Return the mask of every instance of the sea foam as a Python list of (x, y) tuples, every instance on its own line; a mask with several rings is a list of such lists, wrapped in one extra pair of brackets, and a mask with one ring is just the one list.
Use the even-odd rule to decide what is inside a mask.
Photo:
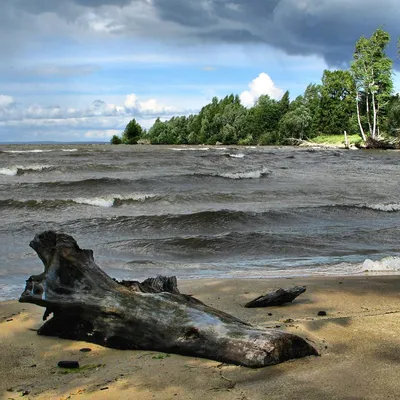
[(386, 257), (378, 261), (374, 261), (367, 259), (363, 262), (362, 267), (360, 272), (393, 272), (400, 271), (400, 257)]
[(112, 194), (112, 195), (96, 197), (92, 198), (78, 198), (72, 199), (72, 201), (79, 204), (83, 204), (101, 207), (112, 207), (116, 205), (120, 202), (129, 201), (139, 201), (137, 202), (145, 201), (152, 198), (158, 196), (154, 194), (132, 194), (123, 196), (118, 194)]
[(262, 168), (260, 169), (252, 170), (244, 172), (228, 173), (220, 173), (216, 175), (225, 178), (238, 180), (241, 179), (257, 179), (270, 173), (270, 172), (271, 171), (266, 168)]
[(395, 212), (400, 211), (400, 203), (392, 203), (390, 204), (367, 204), (360, 207), (368, 208), (373, 210), (389, 212)]
[(173, 151), (207, 151), (210, 149), (207, 147), (198, 147), (194, 148), (172, 148)]
[(0, 174), (3, 175), (14, 176), (22, 174), (29, 171), (40, 172), (46, 169), (49, 169), (53, 167), (52, 165), (43, 165), (33, 164), (35, 165), (19, 166), (13, 166), (4, 168), (0, 168)]
[(33, 149), (31, 150), (3, 150), (4, 153), (42, 153), (54, 151), (52, 150)]

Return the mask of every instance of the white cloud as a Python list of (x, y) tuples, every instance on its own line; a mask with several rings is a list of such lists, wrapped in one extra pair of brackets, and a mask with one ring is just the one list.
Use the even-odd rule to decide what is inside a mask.
[(125, 109), (127, 112), (130, 111), (137, 112), (140, 114), (154, 115), (157, 114), (167, 114), (172, 113), (178, 111), (173, 107), (167, 106), (159, 103), (156, 99), (150, 99), (146, 101), (140, 101), (136, 95), (132, 93), (126, 96), (126, 99), (124, 103)]
[(0, 109), (7, 108), (11, 106), (15, 103), (13, 98), (11, 96), (5, 95), (0, 95)]
[(249, 89), (241, 93), (240, 97), (241, 101), (244, 106), (249, 107), (253, 106), (258, 99), (261, 95), (268, 95), (275, 100), (279, 100), (285, 92), (281, 88), (277, 87), (268, 74), (264, 73), (260, 73), (258, 77), (251, 81), (249, 85)]
[(95, 130), (87, 131), (84, 135), (84, 137), (92, 139), (97, 139), (101, 138), (105, 139), (109, 139), (114, 135), (118, 135), (122, 132), (119, 130), (112, 129), (108, 129), (106, 130)]
[[(186, 110), (164, 105), (154, 98), (142, 101), (134, 94), (128, 94), (122, 104), (116, 104), (108, 103), (102, 100), (95, 100), (90, 106), (77, 108), (63, 107), (58, 105), (46, 106), (34, 104), (23, 107), (20, 102), (16, 103), (13, 97), (5, 95), (0, 95), (0, 138), (8, 138), (18, 132), (19, 140), (32, 140), (32, 136), (42, 140), (59, 140), (64, 141), (73, 137), (82, 140), (107, 141), (115, 134), (120, 134), (131, 119), (135, 118), (141, 126), (147, 129), (152, 126), (156, 118), (168, 119), (174, 115), (183, 115), (189, 112)], [(29, 131), (29, 137), (21, 132)]]
[(44, 124), (53, 124), (57, 120), (69, 120), (69, 123), (76, 121), (99, 117), (105, 118), (109, 117), (142, 118), (165, 116), (170, 116), (175, 113), (180, 114), (185, 113), (185, 110), (180, 110), (174, 107), (164, 105), (160, 103), (155, 99), (150, 99), (141, 101), (134, 93), (127, 95), (123, 105), (107, 103), (101, 100), (96, 100), (88, 107), (84, 108), (60, 107), (59, 105), (49, 106), (45, 106), (34, 104), (24, 108), (16, 106), (14, 100), (11, 96), (0, 95), (0, 122), (5, 123), (23, 121), (40, 121)]

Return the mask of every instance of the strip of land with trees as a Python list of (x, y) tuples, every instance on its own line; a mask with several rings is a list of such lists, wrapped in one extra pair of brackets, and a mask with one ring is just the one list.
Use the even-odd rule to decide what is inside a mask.
[(154, 144), (261, 145), (289, 145), (298, 143), (304, 140), (313, 140), (321, 142), (322, 138), (338, 135), (349, 134), (350, 141), (359, 146), (378, 147), (383, 144), (398, 146), (400, 135), (400, 94), (394, 94), (393, 75), (393, 61), (386, 53), (390, 40), (389, 34), (379, 27), (370, 38), (362, 37), (356, 42), (353, 58), (348, 69), (324, 70), (320, 84), (310, 83), (303, 94), (292, 100), (287, 90), (279, 101), (267, 95), (260, 96), (252, 108), (243, 106), (238, 95), (231, 94), (222, 99), (214, 98), (196, 114), (173, 117), (165, 122), (158, 118), (149, 130), (144, 130), (135, 119), (130, 120), (121, 136), (114, 135), (111, 140), (111, 144), (130, 144), (145, 143)]

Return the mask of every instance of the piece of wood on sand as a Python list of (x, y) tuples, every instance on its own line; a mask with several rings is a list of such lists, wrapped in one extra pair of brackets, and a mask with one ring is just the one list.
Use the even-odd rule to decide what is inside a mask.
[(46, 308), (44, 320), (53, 312), (53, 317), (38, 330), (38, 334), (90, 342), (117, 349), (136, 349), (160, 351), (204, 358), (251, 367), (261, 367), (279, 363), (290, 359), (319, 354), (316, 350), (301, 337), (278, 330), (257, 328), (221, 311), (208, 306), (193, 297), (178, 292), (175, 278), (156, 278), (156, 282), (119, 284), (99, 268), (94, 260), (92, 251), (80, 249), (73, 237), (62, 233), (47, 231), (35, 236), (30, 246), (35, 250), (42, 261), (45, 269), (43, 273), (29, 278), (19, 301), (35, 304)]
[(269, 293), (265, 295), (262, 295), (249, 302), (244, 306), (247, 308), (253, 308), (262, 307), (277, 306), (282, 305), (286, 303), (291, 302), (298, 296), (306, 291), (306, 287), (302, 286), (302, 287), (296, 286), (289, 289), (283, 289), (281, 288), (273, 292)]

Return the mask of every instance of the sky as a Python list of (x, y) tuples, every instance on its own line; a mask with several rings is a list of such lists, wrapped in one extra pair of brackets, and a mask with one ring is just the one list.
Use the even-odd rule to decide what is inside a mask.
[[(400, 35), (400, 8), (396, 0), (253, 0), (0, 0), (0, 142), (55, 141), (108, 141), (112, 135), (121, 133), (127, 123), (134, 117), (144, 127), (149, 128), (157, 117), (167, 119), (174, 115), (186, 115), (196, 112), (215, 96), (220, 98), (232, 93), (240, 95), (244, 105), (251, 106), (262, 93), (277, 99), (288, 89), (292, 99), (301, 94), (309, 83), (319, 83), (324, 69), (347, 68), (351, 60), (355, 42), (362, 35), (369, 37), (377, 27), (382, 27), (392, 35), (392, 42), (388, 52), (395, 61), (396, 70), (400, 65), (396, 52), (396, 43)], [(395, 92), (400, 91), (400, 77), (395, 75)]]

